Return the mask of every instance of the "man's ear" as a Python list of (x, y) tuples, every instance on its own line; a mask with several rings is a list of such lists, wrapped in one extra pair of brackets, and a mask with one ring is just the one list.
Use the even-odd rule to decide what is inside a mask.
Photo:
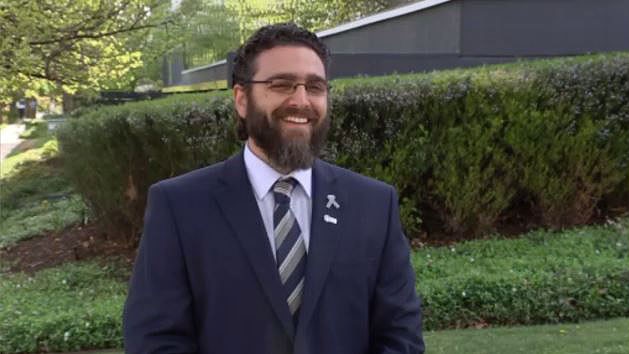
[(240, 117), (244, 118), (246, 117), (247, 107), (248, 101), (244, 86), (237, 84), (236, 83), (233, 87), (234, 102), (235, 106), (237, 112)]

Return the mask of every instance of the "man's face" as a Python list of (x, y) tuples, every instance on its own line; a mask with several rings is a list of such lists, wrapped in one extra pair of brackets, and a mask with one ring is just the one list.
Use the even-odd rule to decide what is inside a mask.
[[(254, 153), (266, 160), (276, 169), (283, 173), (310, 167), (314, 159), (318, 154), (324, 142), (329, 126), (327, 115), (327, 87), (322, 93), (314, 89), (316, 84), (327, 86), (324, 66), (321, 60), (313, 50), (302, 46), (278, 46), (260, 53), (255, 62), (255, 73), (251, 81), (282, 80), (269, 84), (250, 84), (250, 91), (239, 85), (235, 85), (234, 90), (237, 113), (246, 120), (247, 131), (249, 135), (249, 144)], [(290, 81), (298, 83), (309, 83), (309, 90), (303, 85), (297, 86), (294, 92), (275, 86), (278, 82), (282, 84)]]

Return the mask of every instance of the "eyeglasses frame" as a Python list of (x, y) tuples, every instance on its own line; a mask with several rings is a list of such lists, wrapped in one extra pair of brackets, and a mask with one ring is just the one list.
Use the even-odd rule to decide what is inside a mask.
[[(325, 81), (326, 85), (326, 91), (324, 94), (318, 95), (314, 95), (308, 91), (307, 86), (307, 82), (300, 82), (294, 81), (292, 91), (293, 92), (287, 93), (291, 95), (295, 93), (299, 85), (300, 86), (304, 86), (304, 88), (307, 94), (314, 96), (324, 96), (324, 95), (329, 93), (331, 86), (329, 82)], [(243, 81), (243, 85), (250, 84), (267, 84), (267, 85), (271, 84), (274, 80), (278, 80), (278, 78), (274, 79), (262, 80), (249, 80)], [(283, 80), (289, 81), (293, 81), (294, 80), (282, 79)]]

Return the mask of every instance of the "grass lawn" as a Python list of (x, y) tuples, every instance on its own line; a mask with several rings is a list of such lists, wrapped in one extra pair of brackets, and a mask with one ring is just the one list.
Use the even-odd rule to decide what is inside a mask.
[(455, 354), (459, 353), (472, 354), (476, 353), (481, 354), (507, 354), (528, 353), (543, 354), (570, 354), (589, 353), (624, 354), (629, 353), (629, 318), (621, 318), (612, 320), (589, 322), (578, 324), (545, 325), (521, 327), (506, 327), (486, 329), (445, 330), (425, 333), (425, 339), (427, 347), (427, 354)]
[[(549, 325), (521, 327), (508, 327), (485, 329), (450, 330), (431, 332), (426, 332), (424, 336), (427, 348), (426, 354), (508, 354), (524, 353), (529, 354), (590, 354), (594, 353), (617, 354), (624, 354), (629, 353), (629, 317), (604, 321), (589, 322), (578, 324)], [(115, 351), (90, 352), (90, 354), (123, 354), (123, 350)]]

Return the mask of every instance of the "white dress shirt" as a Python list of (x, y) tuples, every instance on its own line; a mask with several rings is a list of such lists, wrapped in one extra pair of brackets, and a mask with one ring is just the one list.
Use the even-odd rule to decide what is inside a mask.
[(291, 195), (290, 207), (301, 230), (305, 246), (307, 252), (309, 248), (310, 224), (311, 220), (312, 200), (311, 191), (312, 173), (312, 169), (297, 170), (292, 172), (287, 175), (283, 175), (275, 170), (252, 152), (247, 144), (245, 144), (244, 159), (247, 174), (255, 196), (266, 231), (273, 256), (276, 257), (275, 252), (273, 214), (275, 202), (272, 188), (275, 182), (281, 177), (292, 177), (298, 181)]

